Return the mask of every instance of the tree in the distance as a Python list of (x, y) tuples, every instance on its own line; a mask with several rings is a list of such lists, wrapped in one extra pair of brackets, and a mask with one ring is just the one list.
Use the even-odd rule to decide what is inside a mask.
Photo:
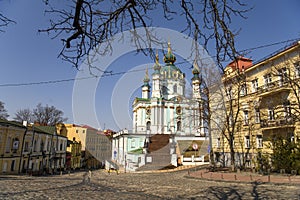
[(58, 123), (62, 123), (66, 121), (68, 119), (63, 117), (64, 113), (60, 110), (53, 106), (47, 106), (49, 105), (43, 106), (40, 102), (32, 111), (29, 109), (21, 109), (16, 112), (15, 115), (14, 119), (20, 122), (25, 121), (29, 122), (30, 123), (36, 123), (40, 125), (46, 125), (53, 126)]
[(1, 100), (0, 102), (0, 119), (7, 119), (9, 116), (6, 109), (5, 110), (4, 104)]
[(27, 121), (28, 123), (32, 123), (33, 122), (33, 118), (32, 111), (28, 108), (24, 109), (20, 109), (15, 113), (15, 117), (13, 119), (20, 122)]
[(52, 126), (58, 123), (62, 123), (68, 119), (66, 118), (64, 118), (63, 115), (64, 114), (63, 111), (57, 109), (56, 107), (52, 106), (47, 106), (49, 105), (43, 106), (40, 102), (33, 111), (33, 118), (34, 122), (39, 124), (42, 125), (47, 125)]

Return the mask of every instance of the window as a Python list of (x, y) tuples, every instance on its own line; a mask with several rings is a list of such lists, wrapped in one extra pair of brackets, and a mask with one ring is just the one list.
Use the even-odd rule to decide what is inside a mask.
[(149, 120), (146, 125), (146, 130), (150, 130), (151, 124), (151, 122)]
[(6, 146), (5, 151), (7, 153), (9, 153), (11, 149), (11, 137), (8, 137), (6, 142)]
[(29, 142), (25, 142), (24, 147), (24, 152), (28, 152), (29, 150)]
[(37, 141), (35, 140), (34, 139), (33, 150), (35, 152), (36, 152), (37, 144), (36, 145)]
[(284, 111), (284, 117), (288, 117), (291, 116), (291, 108), (289, 100), (287, 103), (286, 101), (283, 105)]
[(18, 138), (14, 138), (13, 140), (12, 149), (14, 153), (18, 150), (19, 146), (19, 142)]
[(252, 92), (257, 92), (258, 86), (258, 79), (254, 79), (253, 81), (252, 79)]
[(275, 119), (274, 110), (275, 109), (269, 108), (268, 111), (268, 119), (270, 120), (274, 120)]
[(216, 145), (218, 149), (219, 148), (221, 147), (220, 141), (220, 138), (217, 138), (217, 139), (216, 143), (217, 141)]
[(249, 123), (249, 118), (248, 114), (249, 114), (247, 110), (244, 110), (244, 125), (248, 125)]
[(270, 73), (268, 75), (267, 73), (264, 77), (264, 86), (265, 88), (269, 87), (272, 81), (272, 77)]
[(245, 148), (250, 148), (250, 136), (245, 136)]
[(11, 171), (14, 171), (15, 169), (15, 160), (12, 160), (11, 165)]
[(260, 111), (257, 107), (255, 110), (255, 123), (260, 123)]
[(47, 151), (50, 151), (50, 141), (48, 141), (47, 147)]
[(246, 83), (245, 83), (241, 85), (241, 93), (240, 91), (241, 96), (243, 96), (247, 95), (247, 87)]
[(82, 133), (85, 133), (85, 130), (83, 130)]
[(177, 87), (176, 83), (173, 87), (173, 92), (176, 93), (177, 93)]
[(262, 148), (263, 146), (263, 140), (262, 135), (258, 135), (256, 136), (257, 148)]
[(177, 131), (181, 131), (181, 121), (178, 121), (177, 124)]
[(131, 142), (131, 148), (135, 148), (136, 146), (136, 144), (135, 139), (132, 139)]
[(44, 151), (44, 144), (43, 139), (40, 144), (40, 151)]
[(279, 80), (280, 85), (283, 85), (281, 84), (288, 81), (288, 77), (287, 70), (286, 68), (281, 68), (283, 69), (278, 70), (278, 74)]

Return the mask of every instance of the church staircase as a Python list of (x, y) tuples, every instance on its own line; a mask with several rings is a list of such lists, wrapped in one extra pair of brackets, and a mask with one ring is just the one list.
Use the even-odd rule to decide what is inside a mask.
[(144, 171), (159, 170), (164, 168), (170, 165), (171, 161), (170, 148), (169, 140), (171, 135), (157, 134), (150, 137), (150, 143), (148, 147), (148, 152), (146, 156), (146, 161), (150, 156), (152, 162), (147, 163), (143, 166), (137, 169), (137, 171)]

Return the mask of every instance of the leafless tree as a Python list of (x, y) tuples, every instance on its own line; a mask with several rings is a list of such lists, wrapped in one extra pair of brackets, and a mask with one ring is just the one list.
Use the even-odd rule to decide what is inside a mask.
[[(198, 1), (186, 0), (177, 1), (159, 0), (113, 0), (109, 1), (97, 0), (74, 0), (65, 2), (70, 6), (65, 8), (58, 8), (50, 4), (50, 1), (44, 1), (50, 6), (46, 13), (50, 13), (53, 18), (50, 22), (50, 27), (39, 31), (51, 34), (55, 38), (62, 38), (63, 43), (63, 47), (59, 55), (62, 59), (72, 63), (77, 69), (81, 63), (90, 54), (93, 49), (97, 47), (99, 54), (105, 55), (112, 51), (112, 47), (109, 41), (115, 34), (130, 30), (132, 35), (133, 44), (135, 44), (137, 51), (147, 52), (154, 56), (152, 48), (153, 44), (161, 42), (157, 36), (153, 35), (148, 27), (153, 26), (160, 26), (153, 19), (154, 15), (162, 14), (161, 23), (173, 20), (183, 25), (182, 31), (196, 40), (192, 50), (198, 52), (198, 41), (206, 50), (211, 41), (215, 46), (216, 52), (212, 52), (211, 55), (215, 54), (217, 62), (222, 69), (222, 62), (229, 58), (232, 60), (238, 55), (235, 45), (234, 39), (238, 31), (231, 30), (231, 23), (234, 16), (245, 18), (245, 14), (250, 8), (240, 0), (234, 0), (230, 1), (224, 0), (202, 0)], [(135, 29), (143, 27), (146, 33), (146, 37), (142, 37)], [(143, 50), (146, 45), (147, 51)]]
[(21, 122), (26, 121), (29, 123), (32, 123), (33, 122), (33, 118), (32, 111), (28, 108), (24, 109), (19, 109), (15, 114), (14, 120)]
[(0, 119), (7, 119), (9, 116), (6, 109), (5, 110), (4, 104), (1, 100), (0, 102)]
[(48, 125), (52, 126), (58, 124), (56, 123), (61, 123), (67, 120), (68, 119), (63, 117), (63, 112), (59, 110), (53, 106), (47, 106), (49, 105), (43, 106), (40, 102), (32, 112), (34, 122), (39, 124), (42, 125)]

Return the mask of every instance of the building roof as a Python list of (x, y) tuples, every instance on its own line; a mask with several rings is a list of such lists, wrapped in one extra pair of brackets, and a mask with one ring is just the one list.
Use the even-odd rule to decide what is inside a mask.
[(0, 124), (3, 125), (16, 126), (14, 127), (22, 128), (26, 129), (26, 125), (25, 127), (22, 123), (14, 121), (9, 121), (4, 119), (0, 119)]

